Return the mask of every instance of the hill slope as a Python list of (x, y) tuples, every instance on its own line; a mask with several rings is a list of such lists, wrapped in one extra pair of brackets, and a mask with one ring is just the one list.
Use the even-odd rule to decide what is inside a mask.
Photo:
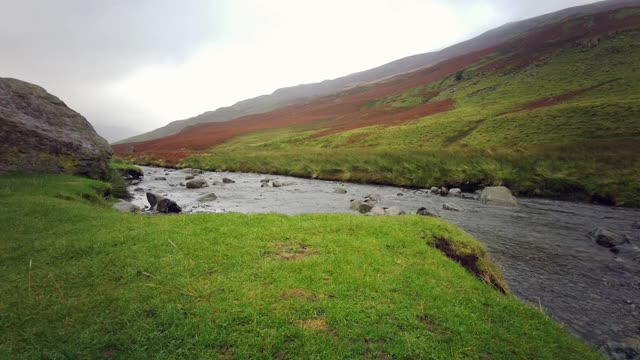
[(635, 154), (640, 146), (640, 70), (636, 60), (640, 57), (640, 1), (610, 1), (525, 21), (527, 31), (501, 43), (444, 60), (434, 65), (372, 83), (363, 84), (335, 94), (261, 114), (241, 117), (224, 123), (206, 124), (163, 139), (114, 147), (119, 155), (212, 168), (274, 172), (303, 176), (415, 186), (442, 185), (477, 187), (490, 184), (505, 184), (524, 195), (549, 196), (640, 206), (640, 165)]
[(527, 20), (507, 24), (496, 29), (487, 32), (477, 37), (436, 52), (432, 52), (411, 56), (368, 70), (352, 74), (332, 80), (328, 80), (318, 83), (301, 85), (279, 89), (270, 95), (265, 95), (241, 101), (231, 106), (220, 108), (214, 111), (210, 111), (188, 119), (175, 121), (161, 128), (136, 136), (118, 141), (117, 144), (123, 144), (151, 140), (175, 134), (189, 127), (205, 123), (226, 121), (243, 116), (270, 111), (287, 105), (303, 103), (313, 98), (333, 94), (358, 84), (371, 82), (404, 73), (416, 70), (443, 60), (497, 45), (527, 32), (539, 25), (554, 19), (560, 19), (570, 16), (586, 15), (614, 7), (619, 7), (638, 2), (635, 0), (617, 0), (562, 10), (555, 13)]

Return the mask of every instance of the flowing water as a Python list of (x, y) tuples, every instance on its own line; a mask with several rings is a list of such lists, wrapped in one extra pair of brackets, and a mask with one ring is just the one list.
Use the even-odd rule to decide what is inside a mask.
[[(178, 170), (142, 167), (145, 177), (142, 183), (129, 187), (135, 198), (132, 202), (140, 207), (149, 206), (144, 192), (149, 191), (174, 199), (187, 213), (208, 212), (240, 212), (245, 213), (274, 212), (292, 215), (304, 213), (356, 213), (349, 208), (351, 199), (360, 199), (369, 194), (382, 195), (381, 205), (387, 207), (396, 206), (411, 214), (421, 207), (437, 209), (441, 217), (472, 235), (486, 245), (493, 260), (500, 266), (507, 281), (516, 296), (542, 309), (574, 333), (594, 344), (610, 341), (624, 342), (640, 339), (640, 259), (625, 255), (617, 256), (607, 249), (596, 244), (588, 235), (596, 226), (636, 237), (635, 245), (640, 245), (640, 231), (632, 226), (640, 218), (640, 211), (636, 209), (624, 209), (586, 204), (536, 199), (519, 199), (519, 207), (507, 207), (486, 205), (477, 200), (432, 195), (424, 191), (394, 187), (356, 184), (247, 173), (207, 172), (195, 177), (205, 179), (210, 183), (228, 178), (236, 183), (188, 190), (179, 183), (186, 183), (186, 174)], [(293, 183), (284, 187), (261, 187), (261, 180), (265, 178)], [(215, 202), (201, 203), (196, 199), (213, 192), (219, 197)], [(464, 211), (458, 212), (441, 210), (444, 203), (456, 205)], [(347, 190), (346, 194), (335, 193), (338, 188)], [(164, 176), (167, 180), (154, 180)]]

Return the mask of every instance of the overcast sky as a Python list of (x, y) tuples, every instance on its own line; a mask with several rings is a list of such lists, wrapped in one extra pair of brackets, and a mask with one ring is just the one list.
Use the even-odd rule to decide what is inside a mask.
[(88, 118), (101, 135), (113, 141), (157, 128), (171, 121), (186, 118), (248, 98), (272, 92), (277, 88), (333, 78), (374, 67), (406, 56), (438, 49), (472, 37), (506, 22), (523, 19), (568, 7), (595, 2), (586, 0), (317, 0), (0, 0), (0, 77), (13, 77), (41, 85)]

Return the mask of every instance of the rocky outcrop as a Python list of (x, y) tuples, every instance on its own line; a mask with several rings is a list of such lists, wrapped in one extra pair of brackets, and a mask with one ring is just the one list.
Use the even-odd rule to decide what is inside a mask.
[(92, 126), (83, 116), (69, 108), (59, 99), (37, 85), (10, 78), (0, 78), (0, 172), (55, 173), (63, 173), (86, 176), (97, 179), (106, 179), (112, 152), (108, 142), (97, 134)]
[(508, 206), (517, 206), (518, 202), (509, 189), (503, 186), (496, 186), (494, 187), (488, 187), (483, 190), (480, 196), (480, 201), (486, 204)]

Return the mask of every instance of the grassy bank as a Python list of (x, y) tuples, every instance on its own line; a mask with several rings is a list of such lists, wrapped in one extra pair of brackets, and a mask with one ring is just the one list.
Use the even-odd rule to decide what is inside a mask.
[(4, 235), (0, 241), (0, 353), (4, 358), (47, 359), (76, 358), (138, 359), (147, 358), (302, 358), (503, 358), (593, 359), (599, 356), (540, 312), (482, 282), (444, 255), (432, 245), (438, 239), (446, 239), (460, 252), (478, 255), (483, 270), (499, 281), (500, 277), (486, 257), (486, 251), (479, 243), (441, 220), (411, 216), (396, 218), (378, 218), (344, 215), (309, 215), (301, 216), (224, 214), (220, 215), (148, 216), (118, 213), (110, 209), (100, 195), (109, 187), (100, 182), (65, 176), (0, 176), (0, 204), (4, 210), (0, 222)]

